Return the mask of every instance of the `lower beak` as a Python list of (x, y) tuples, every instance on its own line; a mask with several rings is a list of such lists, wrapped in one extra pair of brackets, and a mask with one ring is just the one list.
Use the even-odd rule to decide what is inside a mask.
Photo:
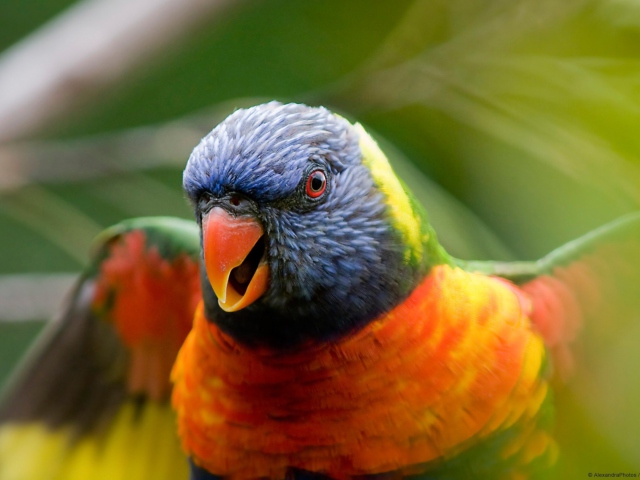
[(264, 234), (261, 226), (255, 219), (243, 216), (235, 217), (219, 207), (215, 207), (202, 218), (204, 261), (208, 279), (222, 309), (229, 312), (237, 311), (251, 304), (264, 294), (268, 287), (269, 277), (269, 268), (265, 260), (265, 251)]

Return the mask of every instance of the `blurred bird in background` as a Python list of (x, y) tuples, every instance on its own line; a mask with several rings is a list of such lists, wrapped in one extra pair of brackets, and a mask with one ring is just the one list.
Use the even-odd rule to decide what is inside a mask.
[[(261, 103), (256, 97), (289, 99), (324, 105), (366, 124), (425, 209), (446, 251), (463, 260), (529, 260), (638, 208), (638, 145), (633, 130), (638, 112), (637, 20), (640, 12), (634, 2), (400, 2), (390, 6), (360, 2), (248, 3), (237, 5), (139, 1), (132, 5), (93, 0), (69, 5), (35, 5), (28, 19), (6, 8), (5, 51), (0, 58), (1, 220), (4, 237), (0, 291), (3, 366), (7, 372), (71, 278), (70, 272), (79, 270), (91, 239), (101, 228), (132, 216), (162, 214), (193, 218), (180, 192), (180, 173), (192, 146), (234, 108)], [(570, 478), (600, 471), (636, 471), (639, 464), (636, 360), (638, 317), (633, 301), (638, 284), (631, 281), (638, 260), (607, 247), (586, 263), (606, 285), (577, 295), (596, 304), (606, 299), (617, 309), (587, 322), (580, 334), (570, 326), (554, 332), (543, 320), (575, 307), (551, 294), (567, 284), (573, 261), (584, 255), (556, 255), (544, 266), (552, 276), (529, 281), (541, 271), (491, 271), (479, 262), (459, 263), (468, 269), (496, 273), (520, 283), (529, 297), (543, 299), (547, 315), (530, 314), (555, 358), (565, 385), (555, 389), (555, 437), (558, 443), (557, 478)], [(85, 445), (86, 459), (93, 454), (90, 434), (105, 428), (96, 412), (109, 411), (122, 420), (118, 444), (151, 449), (169, 465), (179, 452), (176, 439), (147, 433), (146, 442), (125, 427), (174, 428), (167, 404), (152, 401), (169, 397), (168, 371), (179, 345), (155, 331), (156, 345), (134, 348), (137, 331), (126, 331), (124, 352), (112, 329), (86, 320), (76, 331), (64, 330), (68, 338), (101, 338), (105, 351), (93, 347), (67, 360), (83, 378), (94, 379), (90, 391), (61, 388), (72, 401), (54, 418), (39, 417), (57, 428), (57, 444)], [(134, 257), (184, 287), (185, 309), (194, 308), (198, 286), (189, 280), (195, 267), (187, 258), (199, 249), (191, 230), (177, 248), (158, 239), (156, 253), (145, 251), (139, 234), (127, 235), (123, 248), (106, 240), (127, 230), (153, 232), (164, 227), (125, 225), (105, 236), (96, 258), (99, 263), (107, 250)], [(601, 232), (596, 245), (630, 235), (637, 235), (623, 223)], [(92, 311), (105, 312), (119, 304), (98, 285)], [(182, 312), (171, 326), (171, 338), (187, 335), (189, 314)], [(60, 463), (60, 451), (52, 448), (47, 459), (24, 458), (21, 465)], [(128, 278), (113, 252), (109, 278)], [(123, 459), (139, 458), (140, 464), (122, 478), (145, 475), (144, 453)], [(173, 305), (170, 295), (157, 286), (154, 297)], [(117, 410), (127, 392), (135, 394), (127, 410)], [(172, 479), (173, 471), (156, 460), (151, 462)], [(70, 410), (84, 420), (66, 424)], [(19, 41), (48, 17), (54, 20)], [(38, 399), (40, 406), (65, 401)], [(589, 238), (575, 252), (591, 248)], [(563, 348), (570, 337), (571, 355)], [(22, 371), (38, 369), (28, 362)]]

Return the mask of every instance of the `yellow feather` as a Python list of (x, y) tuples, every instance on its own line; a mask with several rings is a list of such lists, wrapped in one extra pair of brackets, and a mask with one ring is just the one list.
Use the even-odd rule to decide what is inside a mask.
[(407, 248), (405, 252), (405, 262), (420, 261), (423, 251), (423, 242), (426, 241), (421, 232), (420, 218), (414, 213), (410, 199), (398, 178), (393, 171), (387, 158), (375, 141), (364, 129), (360, 124), (356, 122), (354, 126), (360, 135), (359, 142), (363, 157), (363, 162), (369, 169), (375, 183), (386, 198), (386, 202), (389, 207), (392, 218), (392, 224), (400, 233)]
[(70, 429), (60, 429), (53, 431), (40, 423), (21, 423), (5, 424), (0, 430), (0, 480), (133, 480), (153, 478), (157, 480), (176, 480), (188, 478), (188, 468), (185, 455), (180, 448), (175, 425), (174, 415), (168, 405), (147, 404), (142, 411), (136, 414), (134, 404), (130, 402), (123, 405), (111, 424), (101, 435), (88, 436), (72, 442)]

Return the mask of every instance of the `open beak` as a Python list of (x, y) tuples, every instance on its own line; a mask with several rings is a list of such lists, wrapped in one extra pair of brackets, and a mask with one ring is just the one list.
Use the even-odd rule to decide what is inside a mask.
[(222, 309), (229, 312), (237, 311), (251, 304), (264, 294), (268, 287), (269, 275), (269, 268), (266, 262), (264, 235), (262, 228), (256, 220), (249, 217), (235, 217), (219, 207), (215, 207), (202, 218), (204, 260), (207, 276)]

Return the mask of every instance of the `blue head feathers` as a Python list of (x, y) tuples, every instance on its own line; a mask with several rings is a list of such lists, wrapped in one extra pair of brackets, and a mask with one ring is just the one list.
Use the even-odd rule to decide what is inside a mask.
[[(269, 289), (263, 297), (245, 309), (231, 313), (220, 310), (210, 293), (207, 282), (203, 282), (207, 317), (240, 341), (288, 347), (305, 340), (325, 338), (346, 333), (396, 305), (414, 286), (420, 273), (404, 261), (402, 240), (390, 223), (388, 208), (367, 167), (363, 164), (358, 131), (348, 122), (323, 108), (313, 108), (302, 105), (271, 103), (236, 111), (220, 124), (194, 149), (184, 172), (184, 188), (200, 218), (203, 199), (223, 197), (230, 194), (241, 195), (250, 205), (247, 211), (258, 219), (265, 232), (266, 253), (270, 271)], [(310, 174), (319, 170), (326, 176), (326, 191), (316, 199), (305, 190)]]
[(360, 155), (357, 136), (347, 121), (335, 116), (325, 108), (312, 108), (295, 104), (280, 105), (277, 101), (248, 109), (236, 111), (204, 138), (191, 155), (184, 174), (184, 188), (190, 196), (206, 190), (216, 195), (228, 191), (238, 191), (265, 203), (287, 197), (293, 193), (310, 164), (322, 164), (333, 172), (342, 172), (347, 166), (358, 164)]

